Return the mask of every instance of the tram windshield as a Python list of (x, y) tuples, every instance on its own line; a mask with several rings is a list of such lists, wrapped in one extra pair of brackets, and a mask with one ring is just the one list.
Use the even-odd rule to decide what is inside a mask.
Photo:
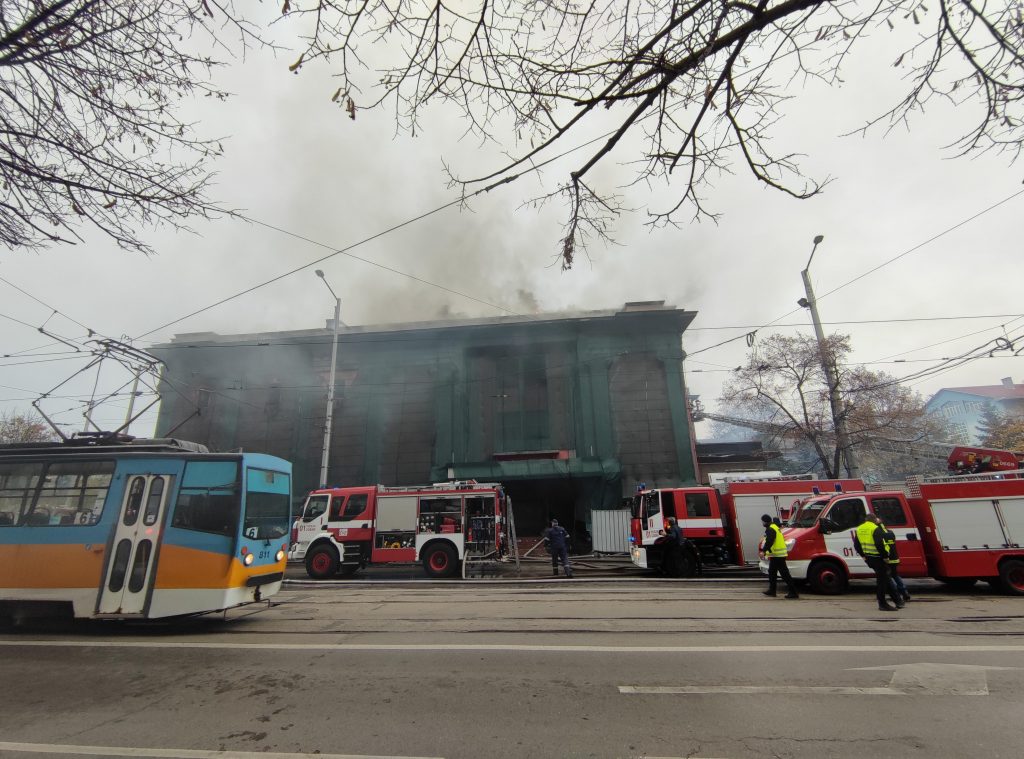
[(245, 517), (243, 527), (243, 535), (255, 539), (275, 539), (289, 534), (291, 514), (290, 495), (290, 477), (285, 473), (259, 469), (249, 469), (247, 475), (247, 487)]

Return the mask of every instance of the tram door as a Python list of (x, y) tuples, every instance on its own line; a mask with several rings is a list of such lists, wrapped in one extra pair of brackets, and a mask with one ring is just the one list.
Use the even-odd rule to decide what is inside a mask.
[(97, 610), (98, 614), (143, 614), (146, 609), (150, 591), (156, 572), (156, 560), (167, 506), (176, 476), (180, 475), (181, 464), (168, 462), (166, 472), (152, 471), (160, 468), (151, 465), (147, 467), (134, 466), (130, 469), (147, 469), (148, 471), (127, 471), (120, 512), (107, 564)]

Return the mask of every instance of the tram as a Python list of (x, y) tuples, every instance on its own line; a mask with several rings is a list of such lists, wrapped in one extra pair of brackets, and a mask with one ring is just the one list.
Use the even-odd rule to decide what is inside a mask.
[(0, 446), (0, 616), (29, 613), (69, 613), (80, 619), (154, 619), (218, 611), (266, 599), (279, 591), (284, 574), (290, 525), (291, 463), (260, 453), (211, 453), (201, 445), (170, 439), (140, 439), (97, 436), (74, 437), (64, 442)]

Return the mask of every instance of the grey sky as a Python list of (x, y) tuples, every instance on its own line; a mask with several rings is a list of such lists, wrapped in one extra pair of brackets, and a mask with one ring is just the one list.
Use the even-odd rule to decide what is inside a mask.
[[(807, 174), (835, 177), (822, 196), (801, 202), (759, 186), (741, 169), (720, 181), (708, 198), (722, 220), (650, 231), (643, 210), (618, 221), (615, 247), (596, 246), (568, 273), (559, 272), (557, 254), (564, 208), (556, 204), (537, 211), (522, 203), (562, 180), (572, 165), (564, 162), (473, 201), (467, 210), (452, 208), (354, 249), (354, 254), (467, 293), (512, 311), (611, 308), (630, 300), (662, 300), (700, 313), (686, 337), (688, 386), (712, 407), (727, 369), (741, 364), (747, 351), (743, 339), (697, 355), (700, 349), (746, 332), (718, 327), (765, 324), (793, 310), (803, 293), (800, 277), (816, 233), (825, 235), (811, 270), (819, 296), (1023, 189), (1021, 168), (994, 154), (955, 162), (943, 148), (970, 122), (967, 110), (937, 105), (905, 130), (839, 138), (891, 104), (899, 92), (884, 37), (863, 45), (840, 88), (794, 81), (788, 117), (775, 134), (779, 146), (805, 153)], [(205, 133), (226, 136), (214, 192), (223, 205), (335, 248), (345, 247), (450, 201), (455, 195), (446, 185), (441, 159), (465, 175), (499, 166), (499, 150), (462, 135), (464, 124), (439, 107), (428, 114), (417, 137), (395, 133), (392, 113), (360, 111), (354, 122), (330, 98), (333, 81), (322, 66), (289, 74), (290, 56), (251, 51), (246, 60), (219, 71), (217, 81), (236, 95), (228, 103), (203, 102), (193, 105)], [(90, 327), (112, 337), (135, 336), (325, 254), (329, 251), (262, 227), (232, 220), (194, 224), (195, 236), (156, 229), (148, 236), (158, 254), (150, 258), (126, 253), (94, 234), (87, 244), (34, 253), (0, 252), (0, 275)], [(820, 302), (823, 321), (839, 321), (1024, 313), (1019, 293), (1020, 227), (1022, 195)], [(343, 300), (342, 317), (350, 325), (435, 318), (444, 312), (489, 317), (503, 312), (342, 256), (149, 336), (140, 347), (189, 331), (249, 332), (312, 328), (331, 316), (334, 303), (311, 269), (320, 267)], [(856, 361), (936, 359), (957, 354), (1003, 332), (1024, 332), (1023, 317), (836, 326), (852, 335)], [(60, 382), (85, 361), (22, 363), (64, 356), (0, 358), (0, 409), (27, 409), (31, 396)], [(1020, 357), (983, 359), (913, 386), (927, 395), (944, 386), (995, 384), (1004, 376), (1022, 377)], [(38, 327), (51, 315), (47, 309), (0, 282), (0, 312)], [(15, 353), (50, 342), (35, 330), (0, 317), (2, 353)], [(674, 197), (662, 187), (623, 189), (626, 206), (665, 207)], [(608, 164), (595, 178), (606, 188), (627, 182), (630, 175)], [(55, 315), (46, 328), (79, 337), (84, 330)], [(898, 376), (929, 364), (871, 363)], [(127, 377), (105, 368), (100, 387), (111, 391)], [(98, 418), (108, 427), (123, 416), (123, 406), (110, 405)], [(67, 386), (68, 395), (89, 395), (93, 375)], [(77, 404), (69, 398), (46, 406), (59, 411)], [(67, 411), (59, 419), (74, 425), (81, 411)], [(808, 323), (804, 310), (780, 321)], [(982, 330), (979, 334), (920, 350), (915, 349)]]

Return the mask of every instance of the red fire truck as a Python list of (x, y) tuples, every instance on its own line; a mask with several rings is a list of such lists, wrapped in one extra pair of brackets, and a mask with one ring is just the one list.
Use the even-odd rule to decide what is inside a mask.
[(502, 487), (497, 484), (458, 481), (411, 487), (391, 487), (379, 486), (330, 488), (313, 491), (307, 498), (300, 516), (293, 525), (289, 560), (304, 561), (307, 574), (314, 579), (327, 579), (337, 574), (350, 575), (369, 564), (421, 562), (427, 575), (433, 577), (449, 577), (455, 574), (466, 557), (502, 557), (507, 547), (506, 520), (510, 503)]
[(969, 474), (1004, 471), (1014, 471), (1024, 468), (1024, 454), (1011, 451), (971, 447), (955, 447), (948, 458), (948, 468), (950, 472)]
[[(631, 558), (635, 565), (644, 568), (661, 569), (664, 556), (663, 546), (668, 517), (675, 517), (685, 536), (695, 544), (705, 564), (751, 564), (757, 561), (759, 540), (764, 535), (760, 515), (785, 518), (794, 502), (814, 494), (839, 490), (864, 489), (861, 480), (814, 480), (799, 476), (781, 476), (721, 483), (719, 487), (696, 487), (641, 489), (631, 500)], [(693, 575), (697, 569), (691, 562), (684, 562), (683, 576)]]
[[(970, 586), (980, 579), (1013, 594), (1024, 595), (1024, 481), (1019, 472), (994, 473), (938, 478), (910, 477), (905, 490), (835, 493), (809, 499), (797, 512), (783, 531), (789, 551), (788, 564), (792, 577), (806, 580), (814, 591), (831, 594), (844, 592), (850, 579), (874, 577), (873, 572), (855, 552), (852, 539), (867, 510), (876, 514), (895, 533), (902, 577), (932, 577), (951, 585)], [(767, 572), (767, 562), (761, 561), (761, 572)]]

